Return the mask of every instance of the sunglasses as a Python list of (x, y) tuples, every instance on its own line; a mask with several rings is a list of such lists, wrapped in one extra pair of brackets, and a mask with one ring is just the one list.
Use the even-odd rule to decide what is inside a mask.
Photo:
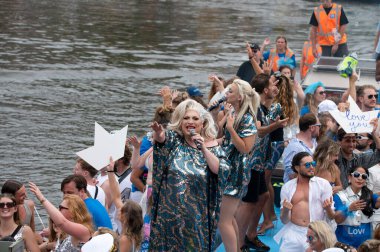
[(59, 211), (61, 211), (63, 209), (67, 210), (70, 209), (61, 205), (59, 205), (58, 209), (59, 207)]
[(314, 124), (312, 125), (309, 126), (316, 126), (321, 127), (321, 124)]
[(312, 167), (316, 167), (316, 161), (311, 161), (313, 162), (307, 162), (304, 164), (307, 169), (310, 169)]
[(316, 237), (309, 235), (307, 237), (307, 241), (310, 242), (312, 242), (316, 240)]
[(368, 99), (371, 99), (375, 97), (377, 100), (378, 98), (378, 94), (372, 95), (373, 94), (369, 95), (368, 94)]
[(359, 178), (361, 176), (362, 179), (365, 180), (368, 178), (368, 175), (364, 173), (360, 173), (355, 171), (356, 172), (351, 173), (351, 175), (355, 178)]
[(326, 91), (321, 91), (320, 90), (319, 95), (323, 95), (326, 94)]
[(4, 203), (0, 203), (0, 209), (4, 209), (6, 205), (7, 208), (11, 208), (16, 206), (17, 205), (13, 202), (4, 202), (6, 203), (2, 202)]
[(273, 76), (278, 79), (278, 77), (279, 79), (282, 75), (280, 71), (277, 71), (273, 73)]

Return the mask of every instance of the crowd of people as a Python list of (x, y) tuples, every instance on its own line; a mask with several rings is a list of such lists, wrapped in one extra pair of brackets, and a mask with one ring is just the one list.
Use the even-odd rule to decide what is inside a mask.
[[(335, 110), (345, 111), (349, 109), (348, 96), (352, 97), (363, 112), (375, 110), (378, 96), (376, 88), (370, 85), (356, 86), (358, 75), (354, 72), (348, 79), (348, 90), (340, 97), (329, 97), (322, 82), (313, 83), (304, 90), (295, 78), (296, 68), (295, 53), (289, 48), (286, 36), (277, 36), (273, 49), (265, 50), (272, 43), (266, 38), (261, 45), (257, 43), (246, 44), (248, 60), (241, 65), (236, 75), (227, 80), (216, 75), (209, 75), (211, 85), (207, 101), (197, 87), (192, 86), (181, 92), (165, 86), (159, 92), (163, 103), (157, 107), (151, 122), (151, 129), (142, 139), (132, 135), (126, 139), (124, 155), (120, 160), (110, 160), (108, 165), (99, 171), (79, 157), (73, 166), (73, 174), (63, 178), (61, 184), (62, 200), (58, 207), (54, 206), (34, 182), (28, 182), (28, 188), (49, 215), (49, 227), (40, 232), (34, 226), (35, 203), (26, 197), (26, 186), (19, 181), (9, 179), (1, 186), (0, 205), (0, 239), (9, 241), (23, 239), (26, 251), (96, 251), (119, 251), (124, 252), (147, 251), (215, 251), (219, 233), (226, 251), (269, 251), (270, 247), (258, 238), (275, 227), (273, 222), (279, 218), (284, 225), (273, 237), (280, 246), (280, 251), (333, 251), (377, 251), (380, 243), (380, 198), (380, 137), (376, 119), (370, 122), (373, 126), (372, 132), (346, 132), (334, 119), (328, 111)], [(320, 6), (314, 9), (310, 22), (311, 27), (309, 40), (305, 42), (299, 73), (302, 80), (319, 55), (340, 57), (348, 54), (346, 28), (348, 21), (342, 7), (328, 0), (322, 0)], [(273, 171), (281, 162), (284, 174), (281, 192), (281, 216), (276, 216), (274, 205), (275, 195), (271, 179)], [(379, 46), (376, 46), (377, 67), (376, 78), (380, 77)]]

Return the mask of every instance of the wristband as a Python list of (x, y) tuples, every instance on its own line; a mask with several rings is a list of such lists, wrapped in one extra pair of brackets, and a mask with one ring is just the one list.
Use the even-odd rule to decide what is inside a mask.
[(112, 170), (113, 171), (108, 171), (107, 169), (107, 172), (116, 172)]
[(42, 198), (44, 199), (40, 200), (40, 204), (43, 204), (46, 200), (46, 198)]

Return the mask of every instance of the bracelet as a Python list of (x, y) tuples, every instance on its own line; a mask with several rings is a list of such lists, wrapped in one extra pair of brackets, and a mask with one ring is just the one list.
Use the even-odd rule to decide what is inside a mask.
[(43, 204), (46, 200), (46, 198), (42, 198), (44, 199), (40, 200), (40, 203)]
[(113, 171), (108, 171), (107, 169), (107, 172), (114, 172), (112, 173), (116, 172), (112, 170)]

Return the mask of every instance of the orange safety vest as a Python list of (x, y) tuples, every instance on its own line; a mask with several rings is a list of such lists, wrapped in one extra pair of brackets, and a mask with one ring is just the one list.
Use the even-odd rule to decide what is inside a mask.
[[(268, 63), (274, 62), (272, 69), (274, 73), (275, 72), (278, 71), (279, 68), (278, 64), (278, 60), (281, 58), (278, 56), (277, 49), (271, 49), (270, 52), (268, 59)], [(288, 49), (286, 49), (284, 61), (285, 61), (291, 58), (294, 54), (292, 50)]]
[[(317, 38), (317, 42), (321, 45), (326, 45), (331, 46), (335, 44), (334, 33), (333, 35), (332, 31), (335, 27), (338, 32), (340, 25), (340, 21), (342, 6), (334, 3), (328, 15), (327, 15), (325, 10), (322, 5), (314, 8), (314, 14), (318, 22)], [(346, 34), (344, 34), (338, 44), (342, 44), (347, 42)]]
[[(302, 53), (303, 67), (301, 73), (302, 73), (301, 78), (302, 79), (304, 79), (309, 70), (310, 69), (311, 69), (316, 59), (313, 54), (311, 41), (305, 41), (303, 46)], [(322, 49), (317, 43), (317, 49), (318, 55), (321, 55), (322, 53)]]

